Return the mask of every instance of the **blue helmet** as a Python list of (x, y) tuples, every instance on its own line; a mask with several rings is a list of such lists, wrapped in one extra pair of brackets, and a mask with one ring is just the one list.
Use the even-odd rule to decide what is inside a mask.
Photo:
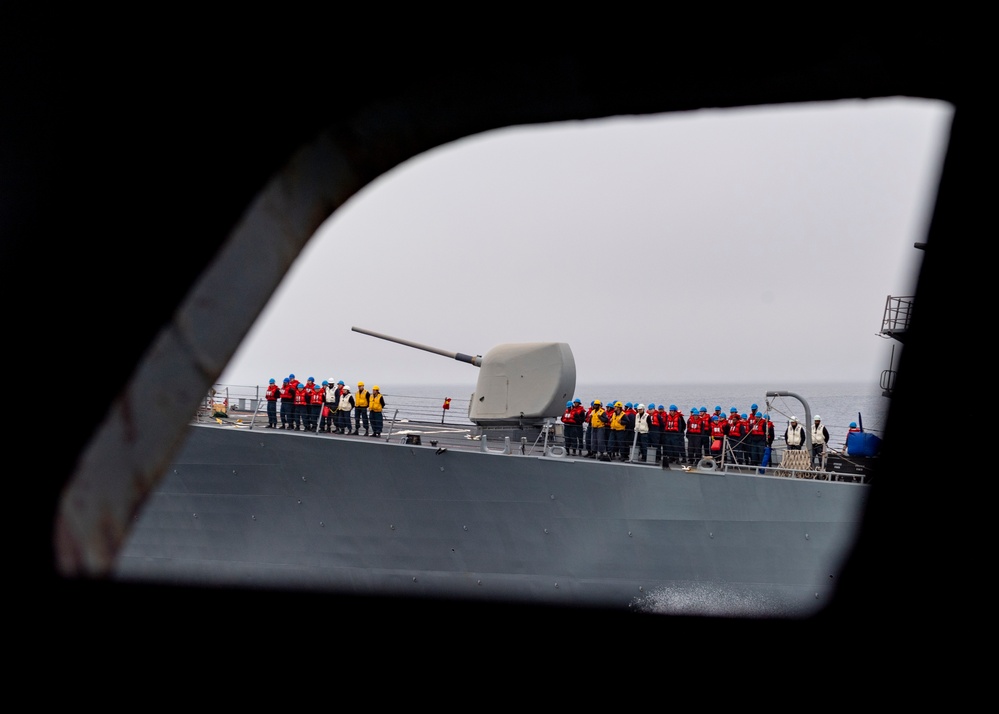
[(656, 405), (655, 404), (650, 402), (648, 406), (649, 411), (650, 410), (652, 410), (656, 409)]
[(707, 413), (707, 409), (705, 406), (701, 406), (698, 411), (700, 412), (698, 413)]
[(306, 381), (313, 382), (315, 381), (315, 378), (313, 376), (309, 376)]
[(758, 409), (758, 405), (755, 403), (751, 404), (751, 410), (756, 410)]
[(767, 420), (769, 419), (769, 417), (768, 413), (764, 413), (763, 416), (764, 419)]
[(711, 420), (713, 422), (717, 422), (718, 420), (718, 416), (716, 415), (712, 415)]
[(748, 419), (748, 414), (744, 413), (740, 415), (741, 417), (741, 419)]
[(721, 409), (722, 409), (720, 405), (716, 405), (714, 409), (714, 411), (721, 411)]
[(566, 405), (567, 408), (571, 408), (573, 405), (574, 404), (570, 401), (568, 401), (567, 400)]
[(669, 407), (669, 410), (672, 411), (676, 411), (677, 409), (676, 405), (675, 404), (671, 404)]
[(627, 402), (624, 404), (624, 408), (633, 408), (633, 404), (631, 402)]
[(732, 413), (738, 413), (738, 409), (734, 406), (730, 408), (729, 412)]
[(294, 379), (295, 377), (295, 375), (293, 373), (289, 375), (289, 379)]
[(698, 412), (697, 408), (695, 407), (693, 408), (691, 408), (690, 413), (696, 415)]
[(304, 390), (305, 388), (305, 384), (300, 382), (297, 386), (299, 390)]
[(269, 380), (269, 384), (275, 384), (275, 380), (276, 379), (272, 378)]
[(287, 384), (291, 381), (290, 380), (289, 378), (284, 378), (283, 382), (285, 383), (283, 384)]
[(849, 425), (850, 428), (857, 428), (857, 423), (855, 422), (851, 422)]
[(323, 380), (322, 384), (323, 386), (327, 386), (328, 385), (328, 381), (327, 380)]
[(338, 385), (343, 386), (344, 384), (343, 380), (339, 380), (337, 383)]
[(582, 404), (581, 399), (577, 398), (576, 397), (573, 401), (574, 404)]

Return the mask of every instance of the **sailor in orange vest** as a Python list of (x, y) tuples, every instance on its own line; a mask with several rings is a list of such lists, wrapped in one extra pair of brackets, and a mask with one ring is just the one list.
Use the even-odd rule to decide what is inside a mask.
[(566, 453), (572, 455), (580, 452), (581, 446), (582, 419), (583, 415), (581, 407), (577, 410), (576, 405), (571, 401), (566, 401), (565, 410), (561, 418), (563, 426), (563, 431)]
[(306, 386), (306, 391), (308, 399), (308, 404), (306, 408), (305, 418), (307, 431), (316, 432), (318, 427), (319, 415), (321, 408), (321, 402), (322, 396), (318, 391), (314, 377), (310, 376), (307, 381)]
[(725, 436), (727, 436), (729, 425), (727, 420), (721, 419), (716, 415), (712, 415), (710, 421), (710, 434), (711, 440), (709, 448), (710, 453), (714, 456), (721, 456)]
[(371, 429), (373, 437), (380, 437), (383, 426), (383, 412), (385, 404), (384, 396), (381, 394), (379, 385), (374, 385), (370, 396), (368, 408), (370, 412)]
[(290, 429), (292, 426), (292, 417), (294, 410), (294, 389), (291, 387), (289, 378), (284, 378), (282, 386), (279, 393), (280, 407), (281, 429)]
[(277, 405), (280, 394), (280, 389), (276, 384), (276, 380), (271, 377), (265, 395), (268, 420), (266, 428), (277, 429)]
[(578, 441), (576, 452), (577, 455), (582, 455), (582, 451), (584, 438), (583, 424), (585, 423), (586, 416), (586, 412), (579, 397), (573, 400), (573, 411), (575, 415), (576, 433)]
[(364, 389), (364, 382), (358, 382), (358, 388), (357, 393), (354, 398), (354, 409), (355, 413), (354, 422), (354, 433), (358, 435), (362, 420), (365, 430), (365, 435), (369, 434), (368, 401), (371, 394)]
[(753, 422), (745, 412), (741, 416), (741, 421), (743, 433), (742, 444), (743, 463), (750, 464), (750, 452), (751, 448), (749, 438), (753, 424)]
[(668, 465), (668, 455), (667, 448), (668, 439), (665, 433), (665, 428), (667, 416), (666, 404), (659, 404), (656, 413), (656, 419), (658, 423), (659, 435), (659, 445), (657, 449), (657, 462), (664, 459)]
[(687, 460), (689, 464), (696, 464), (704, 455), (704, 443), (706, 436), (704, 430), (705, 426), (697, 408), (693, 407), (687, 420), (686, 425), (687, 447)]
[(711, 420), (706, 406), (702, 406), (697, 410), (701, 425), (701, 432), (702, 436), (701, 441), (704, 456), (711, 456), (710, 452), (711, 438), (710, 434), (711, 430)]
[(663, 458), (673, 463), (679, 463), (685, 460), (684, 434), (686, 426), (685, 418), (678, 410), (675, 404), (669, 404), (669, 410), (666, 414), (663, 428), (664, 450)]
[(657, 463), (661, 461), (662, 455), (662, 427), (663, 423), (660, 415), (654, 403), (650, 403), (647, 408), (649, 430), (648, 435), (648, 440), (649, 448), (653, 450), (654, 460)]
[[(767, 442), (768, 433), (768, 420), (762, 414), (756, 413), (754, 418), (750, 418), (749, 433), (747, 440), (747, 452), (749, 465), (760, 466), (762, 463)], [(772, 433), (772, 425), (769, 429)]]
[(305, 424), (306, 414), (308, 407), (308, 399), (305, 384), (299, 382), (294, 394), (294, 399), (292, 419), (292, 430), (305, 430)]

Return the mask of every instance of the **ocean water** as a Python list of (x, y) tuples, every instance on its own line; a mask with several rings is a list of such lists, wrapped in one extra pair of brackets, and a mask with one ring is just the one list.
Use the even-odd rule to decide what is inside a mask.
[[(830, 434), (833, 448), (843, 448), (850, 422), (857, 422), (864, 430), (883, 437), (890, 400), (882, 395), (880, 385), (867, 383), (815, 383), (779, 386), (757, 384), (711, 385), (661, 385), (579, 383), (573, 398), (579, 397), (587, 407), (596, 398), (605, 403), (615, 401), (650, 404), (675, 404), (686, 417), (692, 408), (706, 406), (710, 414), (718, 404), (726, 416), (734, 406), (742, 413), (748, 413), (753, 403), (770, 416), (779, 439), (793, 415), (805, 426), (805, 408), (797, 398), (789, 396), (767, 397), (767, 391), (788, 391), (807, 400), (812, 416), (819, 415)], [(474, 381), (464, 384), (402, 385), (385, 393), (388, 417), (398, 410), (398, 419), (443, 420), (449, 424), (470, 424), (467, 418), (471, 395), (476, 387)], [(444, 400), (450, 396), (450, 409), (443, 410)]]

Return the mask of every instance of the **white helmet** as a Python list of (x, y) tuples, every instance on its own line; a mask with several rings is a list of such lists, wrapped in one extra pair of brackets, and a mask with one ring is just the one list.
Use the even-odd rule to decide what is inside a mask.
[(640, 404), (637, 405), (637, 410), (645, 410), (646, 406), (645, 405), (640, 403)]

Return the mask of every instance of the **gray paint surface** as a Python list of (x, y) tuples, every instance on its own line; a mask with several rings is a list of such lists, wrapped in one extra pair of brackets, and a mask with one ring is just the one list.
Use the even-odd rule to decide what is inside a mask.
[(840, 564), (849, 553), (870, 487), (860, 485), (752, 475), (688, 472), (581, 460), (449, 450), (439, 455), (434, 447), (193, 425), (187, 442), (137, 520), (116, 565), (115, 578), (171, 583), (323, 589), (354, 594), (395, 594), (639, 608), (658, 612), (705, 607), (713, 614), (808, 614), (832, 599)]

